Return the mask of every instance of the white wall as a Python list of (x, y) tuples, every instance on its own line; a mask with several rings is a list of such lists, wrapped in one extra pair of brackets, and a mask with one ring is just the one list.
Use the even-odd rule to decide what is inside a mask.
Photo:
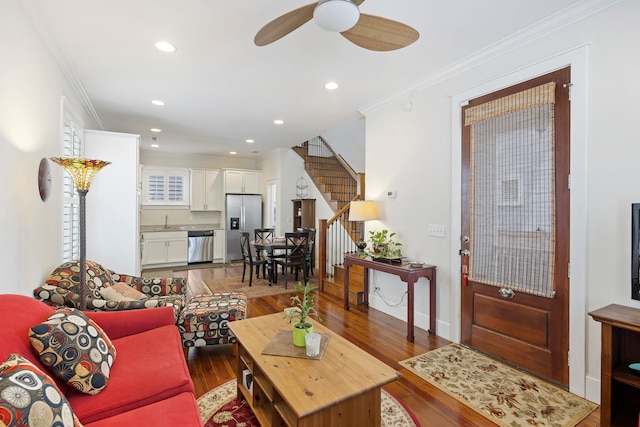
[[(385, 227), (396, 232), (408, 256), (438, 266), (438, 306), (437, 315), (439, 334), (457, 337), (457, 330), (449, 329), (457, 323), (458, 299), (451, 298), (458, 285), (456, 236), (450, 236), (452, 228), (457, 229), (458, 214), (451, 209), (460, 203), (452, 197), (452, 179), (457, 179), (453, 166), (460, 159), (452, 158), (452, 146), (459, 143), (452, 133), (452, 96), (503, 78), (511, 74), (538, 73), (536, 64), (585, 44), (589, 45), (586, 66), (586, 88), (577, 88), (586, 94), (586, 103), (572, 105), (572, 109), (588, 109), (586, 135), (572, 140), (572, 146), (585, 152), (587, 179), (575, 184), (584, 189), (586, 212), (575, 212), (586, 224), (584, 274), (573, 276), (572, 289), (583, 293), (585, 310), (572, 320), (584, 325), (572, 325), (572, 330), (586, 326), (583, 372), (578, 372), (581, 381), (576, 381), (572, 371), (572, 390), (594, 401), (599, 401), (600, 351), (600, 325), (587, 316), (587, 312), (611, 303), (640, 307), (640, 303), (630, 299), (630, 204), (640, 201), (640, 187), (635, 176), (640, 150), (634, 126), (639, 111), (640, 82), (636, 74), (640, 66), (640, 28), (635, 21), (640, 14), (640, 1), (626, 0), (585, 18), (513, 43), (502, 50), (495, 48), (488, 57), (470, 58), (448, 73), (426, 77), (419, 88), (365, 109), (367, 142), (366, 160), (367, 198), (380, 199), (385, 215), (380, 222), (367, 223), (367, 229)], [(374, 272), (373, 282), (380, 285), (385, 296), (392, 301), (399, 300), (402, 292), (396, 277)], [(416, 320), (426, 330), (428, 323), (427, 282), (416, 287)], [(445, 239), (427, 236), (426, 227), (428, 223), (445, 225), (448, 234)], [(400, 317), (407, 317), (403, 309), (392, 309), (373, 297), (376, 307)], [(388, 190), (397, 190), (398, 198), (390, 199), (380, 196)], [(405, 113), (403, 104), (412, 102), (413, 110)], [(572, 352), (582, 352), (583, 348), (571, 348)], [(579, 284), (575, 277), (583, 277)]]
[(366, 143), (365, 134), (365, 122), (364, 118), (359, 118), (348, 123), (338, 128), (322, 134), (322, 136), (335, 152), (340, 154), (353, 169), (357, 172), (363, 172), (365, 169), (365, 157), (364, 155)]
[[(2, 64), (0, 68), (0, 158), (4, 161), (0, 171), (0, 180), (5, 183), (0, 210), (3, 240), (0, 250), (0, 260), (3, 277), (0, 287), (0, 293), (13, 293), (31, 295), (33, 291), (60, 262), (61, 180), (62, 168), (49, 161), (52, 177), (52, 194), (45, 203), (40, 199), (37, 182), (38, 168), (41, 158), (61, 155), (61, 96), (66, 96), (68, 103), (80, 111), (79, 102), (67, 84), (60, 68), (51, 55), (19, 2), (15, 0), (0, 1), (0, 56)], [(85, 118), (88, 126), (94, 125)]]

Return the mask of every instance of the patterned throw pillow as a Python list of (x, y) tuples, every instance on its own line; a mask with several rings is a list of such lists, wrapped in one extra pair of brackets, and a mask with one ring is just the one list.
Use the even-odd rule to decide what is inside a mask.
[(51, 426), (82, 427), (82, 425), (72, 412), (71, 407), (65, 396), (60, 391), (53, 380), (29, 361), (18, 354), (11, 354), (0, 366), (0, 426), (38, 426), (47, 427)]
[(99, 393), (107, 385), (111, 368), (116, 356), (116, 350), (111, 341), (100, 327), (80, 311), (73, 308), (59, 308), (45, 322), (29, 329), (29, 336), (33, 347), (39, 355), (40, 362), (48, 368), (56, 376), (71, 386), (82, 392), (93, 395)]
[(115, 283), (117, 284), (100, 289), (99, 291), (102, 296), (105, 300), (112, 301), (133, 301), (147, 298), (147, 296), (141, 292), (130, 286), (125, 283)]

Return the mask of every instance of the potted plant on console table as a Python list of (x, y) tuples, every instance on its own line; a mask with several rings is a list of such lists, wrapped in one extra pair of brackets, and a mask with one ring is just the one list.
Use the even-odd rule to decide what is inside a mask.
[(307, 317), (311, 315), (315, 316), (321, 323), (324, 320), (319, 317), (314, 305), (314, 295), (310, 293), (315, 289), (309, 282), (303, 287), (301, 282), (298, 282), (296, 289), (301, 295), (295, 295), (291, 297), (291, 307), (285, 310), (285, 318), (288, 318), (290, 323), (294, 322), (293, 325), (293, 344), (299, 347), (305, 347), (305, 335), (309, 333), (313, 332), (313, 325), (307, 321)]
[(400, 247), (402, 244), (394, 241), (393, 238), (396, 233), (391, 233), (387, 228), (379, 231), (375, 230), (369, 231), (371, 244), (367, 250), (360, 257), (371, 256), (373, 260), (390, 263), (397, 262), (401, 262), (403, 256)]

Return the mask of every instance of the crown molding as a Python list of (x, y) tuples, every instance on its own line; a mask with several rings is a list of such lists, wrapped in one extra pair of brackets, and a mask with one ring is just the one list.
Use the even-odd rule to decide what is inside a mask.
[(413, 95), (491, 60), (530, 43), (535, 40), (588, 17), (612, 6), (624, 0), (585, 0), (560, 11), (517, 32), (462, 59), (419, 80), (410, 86), (400, 90), (389, 96), (375, 101), (360, 108), (359, 112), (365, 116), (385, 107), (405, 101)]
[(79, 77), (74, 65), (63, 44), (57, 32), (49, 19), (49, 15), (43, 3), (38, 0), (19, 0), (32, 23), (61, 69), (71, 88), (79, 99), (83, 109), (94, 123), (96, 129), (100, 130), (104, 130), (104, 126), (89, 97)]

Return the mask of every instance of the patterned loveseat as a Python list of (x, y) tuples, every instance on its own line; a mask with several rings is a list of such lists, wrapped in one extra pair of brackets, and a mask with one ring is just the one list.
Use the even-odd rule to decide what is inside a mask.
[[(186, 278), (144, 278), (120, 274), (108, 269), (93, 261), (87, 261), (87, 277), (88, 293), (86, 310), (95, 311), (109, 311), (130, 310), (166, 306), (173, 307), (176, 322), (185, 303), (186, 285)], [(79, 261), (72, 261), (63, 264), (58, 267), (49, 275), (44, 284), (34, 290), (34, 296), (49, 305), (56, 306), (80, 307), (80, 274)], [(114, 287), (119, 289), (130, 287), (129, 292), (137, 291), (143, 294), (139, 299), (125, 298), (119, 297), (120, 301), (104, 297), (106, 288)]]

